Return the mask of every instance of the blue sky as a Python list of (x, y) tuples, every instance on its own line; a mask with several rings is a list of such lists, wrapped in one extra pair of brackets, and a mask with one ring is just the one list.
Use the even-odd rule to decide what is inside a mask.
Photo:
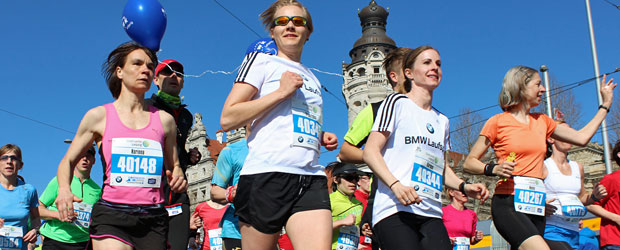
[[(0, 40), (2, 88), (0, 144), (14, 143), (23, 148), (25, 166), (21, 174), (41, 192), (56, 172), (57, 167), (68, 146), (63, 140), (72, 137), (83, 115), (90, 108), (113, 101), (101, 74), (101, 64), (112, 49), (129, 39), (120, 23), (125, 1), (67, 1), (0, 1), (0, 20), (3, 24), (3, 36)], [(466, 106), (475, 109), (496, 104), (503, 76), (510, 67), (520, 64), (538, 68), (543, 64), (549, 65), (551, 75), (564, 85), (593, 77), (593, 71), (585, 7), (582, 1), (491, 1), (398, 1), (378, 0), (379, 4), (390, 9), (387, 34), (400, 46), (413, 47), (427, 44), (439, 49), (443, 63), (443, 81), (434, 94), (434, 106), (450, 117)], [(259, 38), (213, 1), (178, 1), (162, 0), (162, 4), (167, 11), (168, 23), (159, 54), (160, 59), (175, 58), (184, 64), (186, 73), (197, 75), (207, 70), (233, 71), (240, 63), (248, 45)], [(348, 53), (362, 32), (356, 11), (368, 5), (369, 0), (341, 1), (304, 1), (313, 17), (315, 29), (304, 49), (301, 63), (327, 72), (342, 73), (342, 62), (351, 62)], [(202, 112), (208, 135), (215, 138), (222, 106), (233, 82), (234, 75), (208, 73), (199, 78), (186, 78), (183, 94), (191, 112)], [(591, 0), (601, 73), (620, 67), (620, 11), (603, 0)], [(324, 128), (337, 134), (341, 143), (347, 128), (347, 112), (341, 92), (342, 78), (327, 74), (315, 73), (324, 86), (337, 97), (324, 93)], [(272, 1), (219, 1), (223, 5), (263, 37), (268, 37), (257, 17)], [(594, 84), (590, 83), (574, 89), (586, 119), (591, 118), (597, 107)], [(93, 171), (93, 179), (101, 183), (101, 166), (98, 160)], [(325, 164), (335, 159), (336, 152), (322, 154), (320, 162)], [(485, 119), (500, 111), (498, 107), (480, 113)], [(15, 115), (16, 114), (58, 127), (50, 127)], [(609, 0), (619, 6), (619, 0)], [(153, 85), (147, 96), (155, 90)]]

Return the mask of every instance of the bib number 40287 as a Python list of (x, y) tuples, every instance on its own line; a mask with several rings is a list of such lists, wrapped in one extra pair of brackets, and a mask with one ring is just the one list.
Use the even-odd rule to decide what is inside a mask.
[(544, 194), (543, 193), (528, 191), (522, 190), (524, 191), (519, 192), (518, 196), (519, 200), (523, 202), (524, 203), (534, 204), (537, 205), (542, 203), (544, 196)]

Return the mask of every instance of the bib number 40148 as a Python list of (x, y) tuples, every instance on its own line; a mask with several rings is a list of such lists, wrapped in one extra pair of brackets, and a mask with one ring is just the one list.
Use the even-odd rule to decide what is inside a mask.
[(141, 173), (152, 174), (156, 173), (157, 165), (157, 160), (153, 158), (136, 157), (126, 156), (120, 156), (118, 162), (118, 168), (120, 168), (123, 173)]

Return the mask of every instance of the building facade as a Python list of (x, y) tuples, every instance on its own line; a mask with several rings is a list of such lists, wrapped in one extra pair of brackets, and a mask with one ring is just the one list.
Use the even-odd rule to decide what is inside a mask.
[(344, 83), (342, 87), (342, 93), (347, 104), (348, 112), (348, 125), (350, 126), (358, 113), (370, 103), (381, 101), (389, 94), (393, 91), (386, 77), (386, 73), (382, 66), (383, 60), (388, 53), (396, 48), (396, 44), (386, 33), (387, 18), (390, 13), (373, 0), (357, 14), (361, 22), (362, 31), (362, 35), (354, 44), (349, 53), (352, 62), (348, 64), (343, 62), (342, 68), (344, 79)]

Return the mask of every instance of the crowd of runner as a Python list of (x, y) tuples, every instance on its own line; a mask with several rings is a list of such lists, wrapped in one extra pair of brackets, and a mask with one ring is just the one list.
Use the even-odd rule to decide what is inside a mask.
[[(469, 197), (485, 202), (491, 192), (482, 183), (468, 183), (457, 176), (445, 155), (450, 148), (449, 118), (433, 107), (433, 92), (440, 86), (442, 71), (439, 51), (429, 46), (395, 49), (383, 60), (386, 76), (394, 91), (381, 102), (368, 104), (358, 115), (340, 144), (335, 134), (323, 130), (323, 104), (320, 81), (300, 62), (304, 45), (313, 31), (312, 19), (307, 9), (297, 0), (277, 0), (259, 16), (277, 46), (277, 55), (255, 52), (246, 54), (222, 110), (220, 121), (223, 130), (246, 128), (246, 138), (227, 146), (220, 154), (212, 179), (211, 200), (201, 204), (191, 213), (184, 170), (200, 161), (202, 156), (197, 149), (186, 149), (185, 142), (194, 119), (179, 96), (184, 84), (183, 65), (172, 58), (159, 62), (154, 52), (134, 42), (123, 43), (110, 53), (104, 65), (104, 76), (114, 101), (91, 109), (85, 114), (57, 172), (41, 195), (17, 173), (25, 165), (18, 145), (6, 144), (0, 149), (0, 249), (29, 249), (41, 237), (42, 249), (266, 249), (386, 249), (467, 249), (483, 239), (483, 233), (476, 229), (477, 215), (465, 206)], [(600, 92), (603, 101), (594, 117), (580, 130), (571, 129), (557, 114), (556, 119), (530, 110), (540, 104), (544, 88), (537, 70), (524, 66), (515, 66), (506, 72), (498, 102), (504, 112), (489, 118), (463, 164), (465, 172), (499, 178), (492, 197), (492, 216), (495, 227), (513, 249), (573, 249), (589, 247), (579, 243), (579, 221), (589, 211), (602, 218), (600, 246), (606, 249), (620, 249), (620, 172), (608, 175), (588, 194), (584, 188), (584, 166), (566, 158), (570, 145), (587, 145), (610, 110), (616, 84), (604, 77)], [(103, 163), (103, 189), (90, 178), (97, 147)], [(320, 149), (335, 150), (340, 146), (339, 159), (325, 167), (319, 164)], [(482, 162), (482, 157), (491, 147), (498, 162)], [(614, 146), (612, 158), (620, 164), (620, 142)], [(148, 99), (144, 96), (153, 82), (159, 90)], [(451, 202), (442, 208), (442, 196)], [(354, 164), (367, 163), (366, 169)]]

